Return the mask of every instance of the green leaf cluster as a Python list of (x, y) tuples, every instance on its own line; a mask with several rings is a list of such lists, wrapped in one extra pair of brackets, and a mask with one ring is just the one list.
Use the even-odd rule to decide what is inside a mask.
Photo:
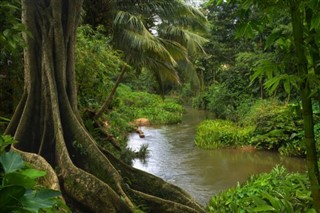
[(233, 188), (231, 188), (219, 194), (212, 197), (207, 207), (210, 212), (289, 212), (316, 212), (312, 207), (312, 200), (310, 188), (310, 185), (307, 174), (303, 173), (288, 173), (283, 166), (277, 166), (269, 173), (264, 173), (252, 176), (244, 183)]
[[(175, 124), (181, 122), (184, 109), (175, 99), (167, 98), (163, 99), (158, 95), (149, 93), (142, 91), (134, 91), (129, 87), (121, 83), (111, 105), (112, 110), (106, 115), (104, 119), (109, 123), (110, 127), (108, 129), (109, 133), (124, 144), (127, 138), (128, 133), (132, 131), (133, 127), (130, 123), (136, 119), (141, 118), (147, 118), (152, 125), (171, 124)], [(86, 120), (86, 125), (90, 130), (90, 132), (94, 131), (94, 127), (92, 126), (92, 122)]]
[(249, 126), (245, 128), (237, 126), (238, 125), (233, 122), (225, 120), (207, 120), (202, 122), (201, 122), (196, 131), (195, 144), (202, 148), (210, 149), (214, 149), (224, 147), (248, 145), (252, 133), (254, 129)]
[(0, 1), (0, 11), (1, 15), (0, 22), (1, 23), (0, 28), (0, 50), (9, 51), (14, 51), (19, 47), (23, 46), (24, 42), (23, 43), (22, 32), (26, 32), (26, 30), (19, 17), (20, 17), (21, 9), (20, 1), (18, 0), (4, 0)]
[[(300, 106), (295, 104), (284, 105), (274, 99), (270, 99), (268, 100), (260, 100), (253, 102), (244, 102), (238, 107), (237, 112), (239, 116), (239, 121), (235, 123), (229, 120), (210, 120), (202, 122), (198, 127), (196, 133), (195, 144), (200, 147), (205, 148), (214, 148), (249, 145), (264, 150), (274, 150), (279, 152), (280, 154), (288, 156), (305, 157), (306, 155), (306, 149), (304, 141), (304, 134)], [(320, 150), (320, 124), (317, 118), (314, 130), (317, 142), (317, 149)]]
[(284, 155), (297, 156), (304, 157), (306, 153), (305, 146), (303, 140), (303, 136), (304, 138), (302, 119), (299, 113), (300, 106), (294, 105), (295, 104), (287, 105), (281, 105), (278, 101), (274, 100), (261, 100), (256, 103), (251, 109), (248, 113), (246, 119), (243, 123), (248, 123), (255, 124), (255, 129), (251, 138), (250, 143), (254, 146), (258, 148), (269, 150), (275, 150), (279, 152)]
[(133, 91), (128, 87), (122, 85), (118, 90), (118, 95), (115, 101), (114, 110), (112, 111), (121, 111), (122, 114), (126, 116), (129, 121), (139, 118), (148, 118), (152, 124), (168, 124), (179, 123), (181, 120), (183, 111), (184, 111), (183, 107), (179, 104), (173, 99), (163, 99), (158, 95), (140, 91), (140, 92)]
[(37, 179), (46, 175), (46, 172), (30, 168), (26, 165), (22, 158), (18, 153), (12, 152), (5, 152), (3, 148), (14, 142), (14, 140), (7, 136), (0, 136), (0, 148), (1, 146), (0, 159), (0, 206), (1, 212), (38, 212), (41, 210), (46, 210), (50, 211), (57, 203), (57, 198), (61, 193), (58, 191), (53, 190), (44, 188), (40, 188), (37, 184)]
[(86, 108), (96, 110), (105, 99), (120, 71), (121, 67), (126, 64), (122, 61), (122, 53), (113, 49), (110, 44), (110, 38), (105, 36), (103, 28), (98, 28), (97, 30), (93, 30), (91, 26), (85, 25), (78, 28), (77, 34), (76, 53), (75, 51), (76, 59), (76, 67), (78, 92), (81, 109)]

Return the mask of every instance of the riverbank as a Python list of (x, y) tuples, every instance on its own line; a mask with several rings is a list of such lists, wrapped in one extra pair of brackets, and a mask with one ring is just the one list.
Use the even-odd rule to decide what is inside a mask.
[(194, 146), (195, 128), (201, 121), (213, 117), (209, 112), (190, 108), (186, 108), (186, 113), (183, 115), (181, 123), (174, 125), (168, 125), (153, 127), (141, 127), (145, 134), (145, 138), (141, 138), (136, 134), (130, 134), (128, 140), (128, 146), (134, 150), (138, 150), (141, 145), (146, 144), (149, 150), (149, 156), (145, 161), (137, 159), (133, 161), (133, 166), (137, 168), (153, 174), (162, 178), (169, 182), (179, 186), (188, 192), (198, 201), (204, 205), (208, 203), (211, 197), (229, 188), (237, 186), (238, 183), (243, 183), (252, 175), (271, 171), (273, 167), (279, 164), (284, 165), (288, 171), (305, 171), (305, 163), (303, 159), (285, 157), (281, 157), (278, 153), (260, 151), (250, 152), (233, 149), (209, 150), (204, 150)]

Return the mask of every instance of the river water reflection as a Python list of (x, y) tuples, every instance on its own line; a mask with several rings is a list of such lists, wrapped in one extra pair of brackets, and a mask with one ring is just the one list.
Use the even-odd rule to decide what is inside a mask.
[(302, 171), (306, 168), (304, 160), (294, 158), (280, 157), (278, 154), (269, 152), (249, 152), (230, 149), (214, 150), (203, 150), (194, 146), (194, 140), (195, 128), (198, 123), (209, 116), (207, 112), (191, 109), (187, 109), (187, 113), (184, 115), (182, 123), (177, 125), (154, 127), (141, 127), (145, 134), (145, 138), (141, 138), (136, 134), (130, 134), (129, 139), (128, 146), (137, 151), (142, 144), (148, 144), (150, 152), (149, 156), (144, 163), (139, 160), (135, 160), (133, 166), (137, 168), (153, 174), (169, 182), (179, 186), (191, 194), (196, 200), (205, 205), (209, 200), (211, 196), (245, 181), (251, 175), (270, 171), (275, 165), (280, 164), (284, 165), (289, 171)]

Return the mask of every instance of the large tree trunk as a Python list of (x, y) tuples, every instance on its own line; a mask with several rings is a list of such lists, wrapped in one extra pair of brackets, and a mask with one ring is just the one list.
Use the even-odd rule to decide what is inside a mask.
[(311, 191), (313, 199), (314, 208), (315, 208), (317, 212), (320, 212), (320, 180), (318, 162), (317, 152), (315, 140), (313, 118), (312, 101), (310, 96), (311, 94), (309, 83), (307, 78), (308, 72), (308, 61), (305, 55), (304, 47), (303, 28), (303, 22), (302, 20), (303, 14), (300, 9), (301, 0), (291, 0), (290, 9), (292, 21), (293, 33), (295, 48), (297, 63), (298, 74), (300, 78), (300, 96), (302, 100), (302, 112), (304, 124), (304, 129), (305, 135), (304, 139), (306, 144), (307, 155), (306, 159), (309, 178), (311, 186)]
[[(24, 94), (5, 133), (13, 135), (20, 142), (14, 147), (22, 151), (25, 159), (38, 164), (36, 168), (55, 168), (59, 179), (60, 185), (68, 197), (86, 207), (86, 212), (131, 212), (140, 204), (147, 206), (150, 212), (204, 212), (201, 206), (182, 190), (165, 182), (159, 178), (127, 166), (122, 163), (106, 151), (102, 152), (83, 126), (77, 109), (74, 58), (74, 46), (76, 30), (81, 10), (82, 0), (22, 0), (22, 19), (28, 30), (33, 35), (25, 34), (26, 45), (24, 56), (25, 79)], [(58, 188), (54, 183), (55, 176), (51, 169), (52, 184), (46, 184), (54, 188)]]

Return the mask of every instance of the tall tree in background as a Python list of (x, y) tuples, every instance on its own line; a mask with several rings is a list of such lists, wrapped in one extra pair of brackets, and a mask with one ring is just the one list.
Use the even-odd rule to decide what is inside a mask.
[(86, 211), (99, 212), (133, 212), (138, 205), (146, 206), (150, 212), (204, 212), (201, 206), (181, 189), (165, 182), (161, 179), (123, 164), (107, 151), (99, 147), (84, 128), (77, 107), (77, 99), (74, 64), (74, 53), (76, 29), (79, 22), (83, 0), (22, 0), (22, 19), (27, 29), (32, 35), (25, 34), (26, 47), (24, 54), (24, 66), (25, 76), (24, 93), (5, 133), (12, 135), (20, 142), (12, 148), (20, 150), (25, 159), (38, 167), (50, 171), (48, 179), (51, 187), (60, 188), (54, 170), (49, 168), (57, 168), (58, 176), (65, 195), (84, 206)]
[[(239, 22), (239, 30), (243, 36), (252, 37), (257, 32), (265, 30), (269, 22), (275, 22), (273, 14), (286, 10), (292, 30), (289, 38), (284, 38), (284, 35), (276, 31), (271, 32), (266, 40), (266, 49), (271, 47), (273, 43), (277, 41), (283, 43), (287, 43), (282, 47), (291, 49), (286, 53), (294, 57), (294, 66), (290, 68), (295, 73), (286, 73), (286, 75), (278, 75), (275, 71), (272, 77), (264, 84), (274, 91), (283, 80), (286, 91), (290, 92), (290, 87), (296, 85), (300, 95), (304, 125), (304, 137), (307, 153), (307, 165), (314, 206), (318, 213), (320, 210), (320, 181), (317, 151), (314, 131), (313, 110), (312, 106), (313, 94), (312, 89), (315, 90), (319, 85), (318, 63), (317, 59), (319, 56), (319, 34), (320, 22), (319, 18), (320, 8), (320, 1), (316, 0), (298, 0), (274, 1), (266, 2), (255, 0), (244, 1), (240, 0), (230, 0), (229, 3), (235, 3), (240, 5), (239, 10), (240, 17)], [(261, 16), (259, 20), (252, 19), (248, 21), (243, 17), (247, 17), (252, 14), (251, 10), (261, 11)], [(316, 46), (310, 46), (311, 43)]]

